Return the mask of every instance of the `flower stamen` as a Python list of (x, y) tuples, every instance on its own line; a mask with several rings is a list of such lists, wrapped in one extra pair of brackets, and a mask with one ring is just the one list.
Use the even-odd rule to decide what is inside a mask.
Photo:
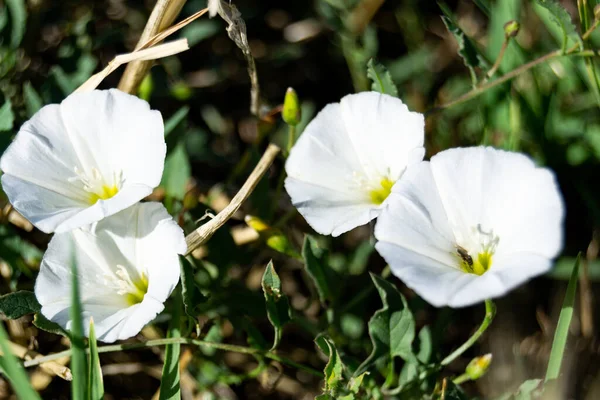
[(67, 179), (70, 182), (81, 182), (85, 191), (90, 193), (89, 200), (88, 200), (91, 205), (95, 204), (98, 200), (106, 200), (115, 196), (123, 185), (123, 176), (122, 171), (116, 172), (113, 175), (112, 183), (108, 183), (97, 168), (93, 167), (88, 175), (85, 171), (80, 171), (78, 167), (74, 167), (75, 176)]

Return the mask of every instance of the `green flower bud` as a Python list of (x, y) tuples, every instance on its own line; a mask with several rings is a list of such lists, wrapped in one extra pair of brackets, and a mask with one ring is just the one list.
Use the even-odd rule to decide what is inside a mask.
[(288, 125), (295, 126), (299, 124), (301, 119), (301, 110), (298, 97), (294, 89), (290, 87), (287, 89), (284, 101), (282, 112), (282, 118)]
[(505, 36), (509, 38), (515, 37), (518, 33), (520, 29), (520, 23), (514, 20), (511, 20), (504, 25), (504, 28)]
[(466, 368), (465, 372), (471, 380), (476, 380), (482, 377), (487, 371), (491, 363), (492, 359), (492, 354), (487, 354), (482, 356), (474, 358), (470, 362)]

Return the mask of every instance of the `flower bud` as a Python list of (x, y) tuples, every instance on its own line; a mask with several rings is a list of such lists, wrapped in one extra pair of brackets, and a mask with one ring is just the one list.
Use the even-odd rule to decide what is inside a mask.
[(301, 115), (301, 110), (298, 97), (294, 89), (290, 87), (287, 89), (284, 101), (282, 112), (282, 118), (288, 125), (295, 126), (300, 123)]
[(492, 354), (487, 354), (482, 356), (472, 359), (466, 368), (465, 372), (471, 380), (476, 380), (482, 377), (487, 371), (491, 363), (492, 359)]
[(514, 20), (511, 20), (504, 25), (504, 32), (506, 37), (509, 38), (515, 37), (518, 33), (520, 29), (520, 23)]
[(257, 217), (250, 215), (246, 215), (245, 220), (246, 224), (253, 229), (258, 233), (262, 233), (272, 228), (268, 225), (261, 219)]

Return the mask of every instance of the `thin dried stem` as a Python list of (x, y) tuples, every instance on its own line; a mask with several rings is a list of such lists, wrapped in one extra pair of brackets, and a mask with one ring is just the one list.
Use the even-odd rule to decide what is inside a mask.
[[(43, 371), (51, 376), (57, 376), (65, 380), (70, 381), (73, 379), (72, 374), (69, 368), (55, 361), (50, 361), (43, 364), (40, 364), (40, 366)], [(43, 356), (36, 352), (28, 349), (18, 344), (12, 342), (8, 342), (9, 346), (11, 352), (16, 356), (26, 361), (30, 361), (42, 358)], [(2, 353), (0, 350), (0, 356)]]
[(280, 151), (278, 146), (270, 144), (267, 149), (250, 175), (237, 194), (233, 198), (228, 206), (226, 207), (211, 220), (198, 228), (186, 237), (186, 241), (188, 248), (186, 255), (188, 255), (195, 249), (208, 241), (217, 230), (228, 221), (250, 195), (262, 177), (271, 165)]
[[(177, 16), (184, 4), (186, 0), (158, 0), (141, 35), (136, 48), (138, 51), (151, 38), (157, 34), (163, 29), (171, 24)], [(149, 60), (143, 60), (129, 63), (119, 83), (118, 88), (123, 91), (129, 93), (134, 93), (137, 89), (150, 68), (151, 64)]]

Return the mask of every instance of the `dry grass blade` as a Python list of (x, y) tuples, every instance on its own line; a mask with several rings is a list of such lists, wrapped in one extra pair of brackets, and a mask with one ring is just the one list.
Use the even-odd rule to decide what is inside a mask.
[(165, 57), (176, 54), (189, 49), (187, 39), (182, 39), (133, 52), (116, 56), (102, 71), (92, 76), (78, 88), (75, 92), (82, 92), (94, 90), (106, 77), (120, 66), (133, 61), (141, 61), (152, 60)]
[(138, 49), (142, 49), (150, 47), (160, 42), (165, 39), (169, 36), (187, 25), (208, 12), (208, 8), (206, 8), (197, 12), (185, 19), (157, 34), (152, 37)]
[[(40, 367), (43, 371), (52, 376), (57, 376), (63, 379), (68, 381), (72, 380), (72, 376), (71, 372), (69, 368), (55, 361), (51, 361), (40, 365)], [(28, 349), (18, 344), (11, 342), (9, 342), (10, 351), (16, 356), (24, 360), (32, 360), (43, 356), (38, 353)], [(2, 353), (0, 350), (0, 356)]]
[(233, 198), (227, 207), (220, 212), (211, 220), (207, 223), (201, 226), (187, 236), (186, 241), (188, 248), (186, 256), (190, 254), (195, 249), (205, 243), (214, 233), (218, 229), (239, 209), (242, 204), (250, 195), (270, 166), (281, 149), (277, 145), (270, 144), (267, 149), (250, 175), (237, 194)]
[[(143, 48), (143, 46), (149, 39), (168, 26), (174, 21), (185, 3), (185, 0), (158, 0), (156, 3), (137, 44), (136, 50)], [(141, 61), (133, 62), (128, 65), (119, 83), (118, 88), (123, 91), (129, 93), (135, 92), (151, 65), (148, 62)]]

